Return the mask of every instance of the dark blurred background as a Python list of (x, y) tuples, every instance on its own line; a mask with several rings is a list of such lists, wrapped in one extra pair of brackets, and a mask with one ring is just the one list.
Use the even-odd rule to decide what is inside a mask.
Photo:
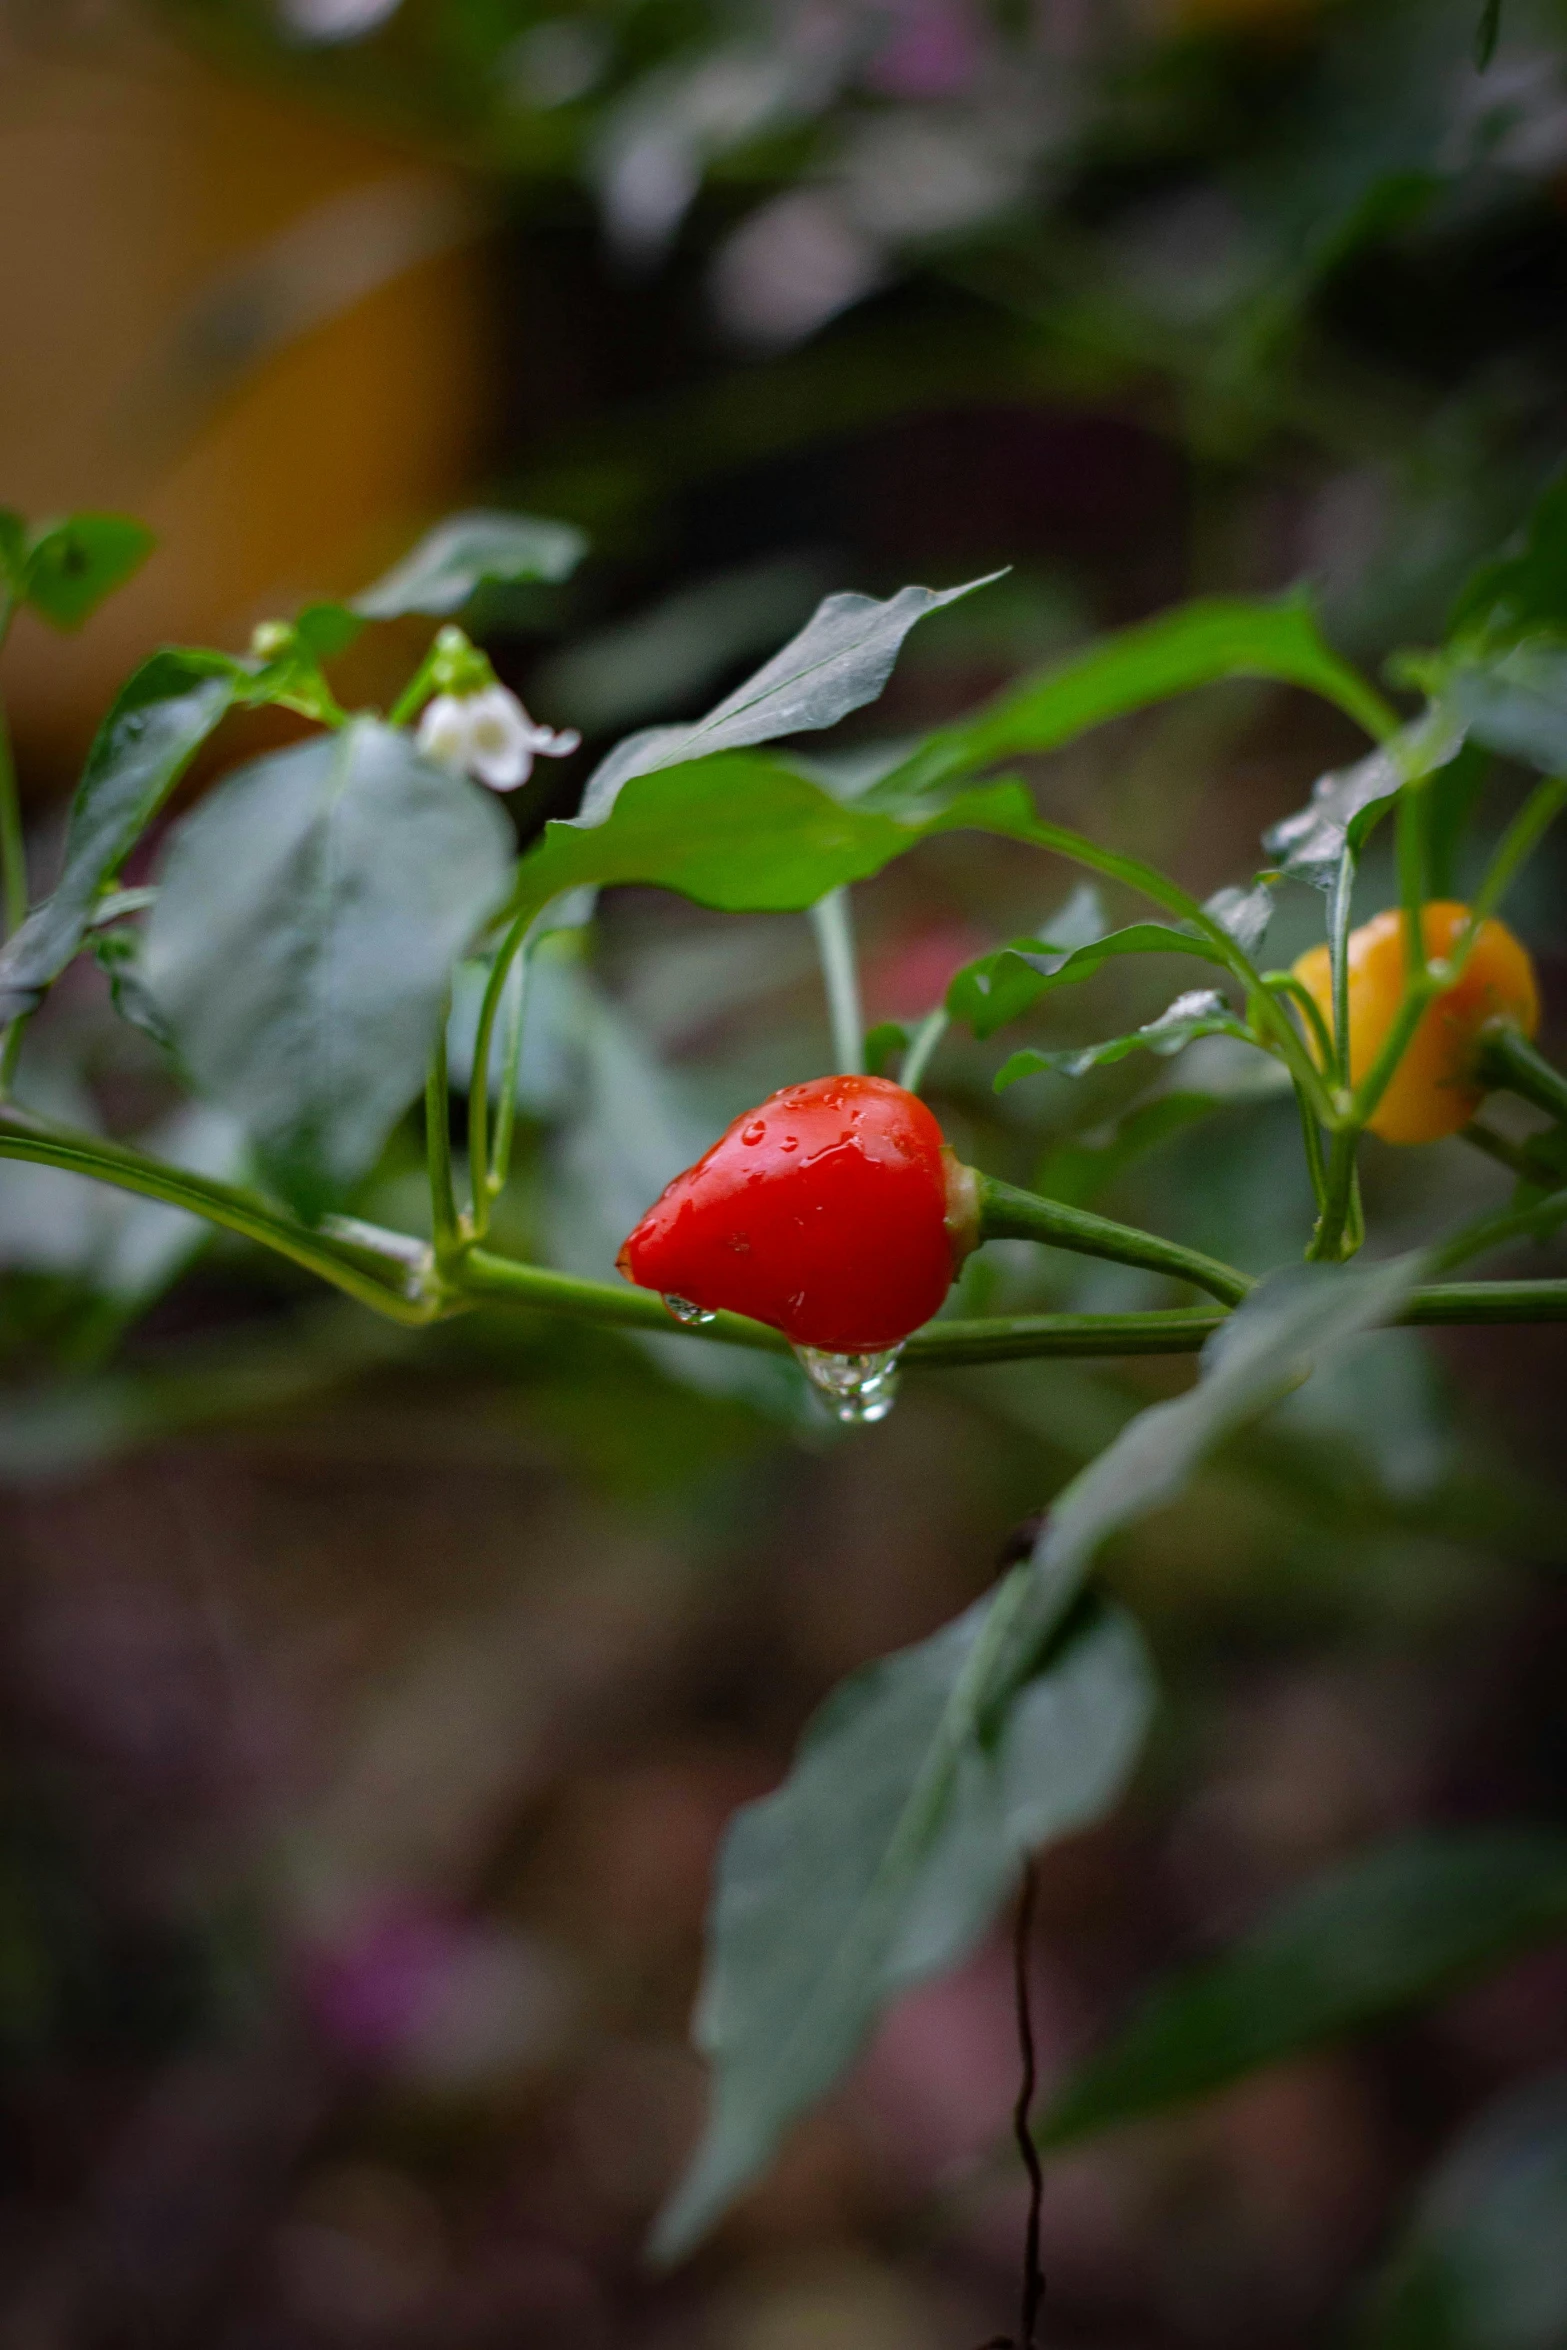
[[(1314, 583), (1332, 637), (1368, 665), (1437, 634), (1456, 586), (1560, 462), (1567, 419), (1567, 8), (1510, 0), (1482, 75), (1474, 0), (103, 0), (5, 0), (0, 9), (0, 494), (33, 513), (123, 505), (157, 528), (158, 555), (75, 639), (18, 626), (3, 666), (42, 891), (81, 750), (123, 671), (161, 639), (242, 646), (256, 620), (367, 580), (441, 511), (482, 500), (580, 521), (595, 552), (571, 587), (494, 598), (483, 634), (504, 677), (589, 747), (523, 796), (523, 829), (570, 808), (594, 751), (635, 724), (705, 708), (833, 590), (1009, 575), (917, 635), (860, 739), (914, 731), (1091, 633), (1193, 592)], [(1009, 2321), (1021, 2201), (999, 2146), (1016, 2075), (1001, 1945), (898, 2010), (849, 2087), (691, 2268), (655, 2279), (639, 2243), (698, 2125), (703, 2079), (685, 2041), (713, 1843), (733, 1805), (773, 1784), (809, 1711), (847, 1669), (942, 1622), (986, 1585), (1010, 1533), (1181, 1366), (1036, 1364), (913, 1379), (885, 1427), (842, 1438), (780, 1366), (497, 1312), (410, 1337), (177, 1218), (14, 1163), (0, 1171), (0, 2350), (964, 2350)], [(1045, 1861), (1035, 1980), (1046, 2075), (1091, 2044), (1161, 1964), (1234, 1935), (1274, 1896), (1345, 1854), (1419, 1823), (1559, 1816), (1567, 1786), (1559, 1336), (1513, 1330), (1378, 1338), (1228, 1454), (1106, 1563), (1151, 1632), (1166, 1687), (1156, 1743), (1118, 1816)], [(1567, 2057), (1567, 1961), (1539, 1957), (1365, 2046), (1308, 2061), (1053, 2165), (1045, 2198), (1048, 2340), (1114, 2350), (1286, 2350), (1344, 2337), (1419, 2177), (1486, 2101)], [(826, 1063), (808, 929), (631, 892), (547, 951), (524, 1048), (525, 1142), (503, 1238), (596, 1271), (662, 1182), (752, 1098)], [(1089, 1197), (1098, 1130), (1139, 1087), (1221, 1092), (1225, 1109), (1095, 1196), (1256, 1268), (1299, 1252), (1310, 1218), (1292, 1111), (1227, 1057), (989, 1092), (996, 1053), (949, 1042), (932, 1093), (959, 1149), (999, 1172)], [(1258, 835), (1357, 743), (1304, 698), (1230, 685), (1104, 732), (1036, 772), (1045, 807), (1208, 888), (1251, 873)], [(968, 954), (1040, 923), (1070, 878), (1006, 846), (956, 840), (859, 892), (871, 1017), (917, 1017)], [(157, 1057), (78, 967), (28, 1038), (23, 1098), (225, 1167), (234, 1146), (215, 1114), (178, 1111)], [(1367, 1154), (1371, 1207), (1385, 1246), (1507, 1197), (1504, 1173), (1456, 1144)], [(1147, 1303), (1144, 1277), (996, 1246), (966, 1276), (967, 1305)], [(1514, 902), (1565, 1044), (1560, 863), (1544, 858)], [(365, 1214), (418, 1223), (418, 1135), (411, 1124), (364, 1193)], [(391, 629), (353, 654), (342, 690), (384, 698), (423, 642)], [(1107, 971), (1055, 1041), (1159, 1008)], [(1318, 902), (1288, 894), (1278, 959), (1318, 934)], [(274, 718), (224, 732), (219, 765), (275, 737)]]

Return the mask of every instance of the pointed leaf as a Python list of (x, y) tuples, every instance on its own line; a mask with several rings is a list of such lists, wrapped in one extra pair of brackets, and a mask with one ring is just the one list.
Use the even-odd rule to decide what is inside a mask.
[(505, 893), (511, 831), (491, 797), (421, 760), (406, 733), (363, 718), (344, 730), (240, 769), (182, 824), (174, 838), (147, 933), (143, 974), (195, 1082), (242, 1120), (274, 1185), (302, 1213), (314, 1215), (337, 1200), (374, 1160), (392, 1124), (418, 1090), (438, 1028), (451, 965)]
[(431, 530), (399, 564), (350, 602), (348, 608), (363, 619), (384, 620), (410, 614), (444, 617), (457, 613), (484, 584), (558, 583), (571, 575), (586, 553), (587, 539), (573, 524), (521, 514), (483, 510), (455, 515)]
[(1284, 873), (1327, 892), (1335, 887), (1346, 850), (1357, 853), (1376, 821), (1407, 784), (1420, 781), (1455, 758), (1464, 745), (1465, 726), (1452, 709), (1433, 707), (1391, 740), (1350, 768), (1330, 772), (1318, 780), (1306, 807), (1268, 830), (1262, 844)]
[(763, 667), (700, 721), (643, 730), (619, 745), (594, 772), (582, 803), (583, 822), (602, 821), (627, 779), (714, 753), (755, 745), (800, 732), (824, 729), (879, 696), (908, 633), (920, 619), (990, 583), (987, 577), (942, 592), (909, 585), (884, 602), (854, 593), (827, 596), (805, 627)]
[(1210, 1448), (1294, 1387), (1338, 1347), (1397, 1311), (1419, 1268), (1406, 1260), (1372, 1268), (1297, 1267), (1261, 1283), (1205, 1350), (1200, 1383), (1185, 1396), (1142, 1413), (1056, 1501), (1030, 1559), (975, 1608), (921, 1646), (866, 1669), (836, 1692), (808, 1730), (790, 1777), (775, 1795), (739, 1814), (722, 1852), (696, 2036), (716, 2064), (712, 2118), (695, 2163), (660, 2224), (655, 2244), (666, 2258), (687, 2250), (769, 2160), (784, 2129), (840, 2077), (893, 1992), (949, 1963), (978, 1936), (1009, 1886), (1020, 1851), (1097, 1815), (1112, 1799), (1142, 1735), (1148, 1683), (1134, 1635), (1111, 1614), (1075, 1615), (1092, 1555), (1107, 1537), (1173, 1496)]
[(182, 649), (155, 654), (130, 678), (94, 740), (69, 816), (62, 877), (52, 897), (32, 914), (0, 955), (0, 1022), (30, 1009), (79, 949), (101, 894), (194, 755), (231, 706), (245, 672), (222, 654)]
[(1252, 1044), (1250, 1033), (1214, 990), (1196, 990), (1182, 995), (1153, 1021), (1132, 1032), (1094, 1046), (1053, 1050), (1026, 1049), (1010, 1056), (993, 1081), (998, 1093), (1027, 1076), (1049, 1072), (1077, 1078), (1100, 1066), (1111, 1065), (1142, 1049), (1168, 1057), (1200, 1038), (1222, 1034)]
[(82, 513), (43, 530), (29, 547), (22, 577), (22, 592), (30, 606), (56, 629), (70, 631), (81, 627), (104, 599), (139, 570), (156, 543), (153, 532), (129, 517), (113, 514)]
[(792, 1773), (778, 1793), (739, 1812), (722, 1848), (696, 2038), (716, 2068), (713, 2110), (704, 2143), (654, 2237), (661, 2258), (679, 2258), (772, 2156), (782, 2132), (842, 2076), (892, 1997), (952, 1964), (987, 1928), (1029, 1848), (1088, 1823), (1113, 1801), (1141, 1742), (1149, 1707), (1149, 1677), (1139, 1641), (1123, 1617), (1098, 1615), (1036, 1672), (1037, 1656), (1016, 1655), (998, 1680), (994, 1634), (1021, 1587), (1016, 1578), (928, 1641), (867, 1668), (836, 1691), (807, 1730)]
[(1499, 1829), (1433, 1834), (1373, 1851), (1294, 1892), (1232, 1949), (1212, 1961), (1182, 1970), (1155, 1987), (1121, 2033), (1061, 2089), (1041, 2129), (1042, 2142), (1057, 2145), (1210, 2092), (1242, 2075), (1445, 1995), (1453, 1986), (1567, 1931), (1567, 1835)]
[(1280, 602), (1211, 599), (1192, 602), (1093, 643), (1010, 689), (975, 717), (939, 731), (879, 785), (871, 795), (890, 803), (1001, 759), (1060, 748), (1095, 727), (1194, 688), (1232, 678), (1259, 678), (1305, 687), (1334, 702), (1376, 738), (1391, 731), (1389, 713), (1378, 695), (1325, 644), (1308, 602), (1294, 596)]
[(1106, 961), (1127, 955), (1158, 953), (1191, 955), (1221, 967), (1227, 958), (1211, 941), (1169, 925), (1140, 922), (1068, 952), (1047, 941), (1022, 940), (978, 959), (955, 975), (948, 992), (947, 1007), (953, 1017), (967, 1022), (977, 1038), (984, 1039), (1028, 1010), (1049, 991), (1090, 978)]

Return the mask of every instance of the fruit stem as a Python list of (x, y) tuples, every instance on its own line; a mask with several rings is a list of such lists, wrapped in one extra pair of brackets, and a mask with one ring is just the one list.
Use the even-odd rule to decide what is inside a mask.
[(836, 1074), (864, 1075), (864, 1027), (850, 899), (846, 886), (831, 890), (809, 910), (818, 949), (828, 1005)]
[(1488, 1087), (1510, 1090), (1560, 1122), (1567, 1122), (1567, 1079), (1538, 1053), (1521, 1032), (1506, 1022), (1495, 1022), (1482, 1032), (1477, 1060), (1478, 1073)]
[(1180, 1244), (982, 1175), (977, 1178), (980, 1238), (1018, 1237), (1159, 1272), (1195, 1285), (1230, 1307), (1242, 1302), (1254, 1283), (1237, 1269)]

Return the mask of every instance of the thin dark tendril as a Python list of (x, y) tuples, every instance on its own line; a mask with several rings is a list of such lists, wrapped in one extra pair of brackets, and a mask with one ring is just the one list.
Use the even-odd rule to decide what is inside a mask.
[(1046, 2285), (1039, 2258), (1043, 2177), (1031, 2127), (1031, 2113), (1037, 2082), (1037, 2064), (1031, 2012), (1029, 1956), (1037, 1888), (1035, 1867), (1031, 1861), (1026, 1868), (1015, 1927), (1013, 1948), (1015, 2005), (1022, 2070), (1018, 2096), (1013, 2111), (1013, 2131), (1029, 2180), (1029, 2205), (1025, 2233), (1018, 2337), (996, 2336), (981, 2346), (981, 2350), (1037, 2350), (1038, 2313)]
[(1029, 1955), (1037, 1887), (1036, 1871), (1031, 1860), (1026, 1867), (1014, 1938), (1014, 1981), (1022, 2076), (1013, 2118), (1014, 2132), (1029, 2180), (1030, 2191), (1023, 2266), (1020, 2338), (1021, 2350), (1036, 2350), (1037, 2318), (1045, 2283), (1039, 2261), (1039, 2250), (1043, 2180), (1030, 2120), (1037, 2079), (1036, 2057), (1030, 2004)]

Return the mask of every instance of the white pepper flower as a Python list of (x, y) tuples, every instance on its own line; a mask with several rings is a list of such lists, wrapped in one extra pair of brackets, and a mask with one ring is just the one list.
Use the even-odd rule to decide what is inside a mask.
[(418, 748), (427, 758), (456, 772), (466, 774), (496, 791), (509, 792), (527, 782), (536, 756), (566, 757), (579, 747), (581, 737), (576, 730), (555, 730), (534, 722), (517, 696), (498, 683), (472, 695), (441, 694), (432, 699), (423, 712), (418, 731)]

